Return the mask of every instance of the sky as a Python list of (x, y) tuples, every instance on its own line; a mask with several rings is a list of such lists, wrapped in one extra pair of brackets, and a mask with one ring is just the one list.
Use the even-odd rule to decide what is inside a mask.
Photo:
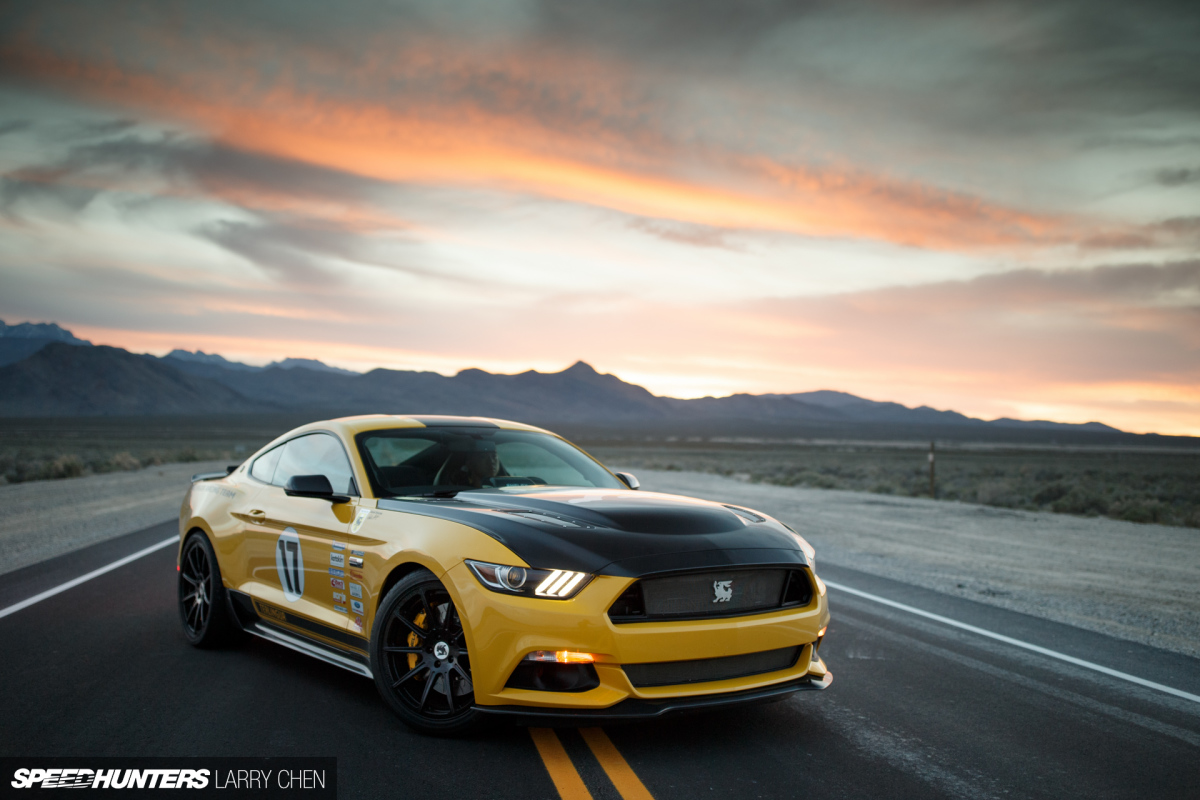
[(1129, 431), (1200, 435), (1200, 5), (1193, 2), (942, 2), (934, 0), (859, 2), (537, 2), (530, 0), (395, 2), (8, 2), (0, 10), (0, 320), (58, 322), (82, 337), (144, 353), (197, 349), (256, 364), (301, 356), (352, 369), (559, 371), (579, 359), (661, 394), (682, 397), (827, 389), (981, 416), (1105, 422)]

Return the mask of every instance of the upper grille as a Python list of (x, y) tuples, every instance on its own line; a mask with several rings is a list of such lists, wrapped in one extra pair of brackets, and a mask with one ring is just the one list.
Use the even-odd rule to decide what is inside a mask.
[(621, 666), (633, 686), (640, 688), (725, 680), (787, 669), (795, 664), (804, 646), (795, 646), (749, 654), (715, 658), (643, 664), (629, 664)]
[(732, 616), (757, 613), (787, 606), (806, 605), (812, 598), (811, 584), (804, 569), (766, 568), (714, 571), (646, 578), (636, 582), (610, 607), (609, 616), (615, 622), (623, 622)]

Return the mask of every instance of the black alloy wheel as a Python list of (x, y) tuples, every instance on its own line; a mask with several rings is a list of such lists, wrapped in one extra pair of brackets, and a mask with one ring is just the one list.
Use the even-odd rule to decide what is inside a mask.
[(405, 577), (391, 589), (382, 601), (373, 627), (371, 661), (377, 687), (390, 708), (409, 725), (425, 733), (448, 735), (463, 733), (478, 726), (481, 713), (473, 709), (474, 697), (465, 629), (451, 597), (442, 584), (429, 572), (421, 570)]
[(180, 615), (185, 636), (190, 643), (198, 647), (210, 647), (228, 642), (233, 636), (235, 629), (225, 604), (225, 594), (215, 554), (206, 536), (201, 532), (194, 532), (185, 542), (180, 559), (178, 589)]

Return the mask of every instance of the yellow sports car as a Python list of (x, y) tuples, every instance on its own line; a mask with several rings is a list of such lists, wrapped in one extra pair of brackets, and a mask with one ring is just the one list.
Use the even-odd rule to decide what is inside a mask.
[(428, 416), (362, 416), (312, 423), (278, 438), (228, 474), (196, 475), (181, 507), (178, 567), (180, 612), (185, 635), (194, 646), (209, 647), (247, 632), (374, 679), (385, 702), (410, 726), (431, 733), (460, 733), (492, 715), (603, 720), (655, 716), (673, 711), (779, 699), (798, 690), (827, 688), (833, 679), (818, 654), (829, 618), (825, 587), (814, 571), (814, 551), (798, 533), (763, 514), (736, 506), (640, 491), (633, 475), (611, 472), (563, 438), (534, 427), (495, 419)]

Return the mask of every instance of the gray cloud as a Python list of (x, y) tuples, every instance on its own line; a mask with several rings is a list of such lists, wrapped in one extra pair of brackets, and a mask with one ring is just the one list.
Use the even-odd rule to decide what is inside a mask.
[(1171, 187), (1176, 187), (1196, 183), (1200, 183), (1200, 168), (1174, 168), (1158, 170), (1155, 177), (1158, 183), (1164, 186)]
[(97, 188), (57, 183), (48, 175), (33, 176), (17, 173), (0, 178), (0, 213), (14, 221), (23, 221), (26, 214), (31, 213), (73, 217), (89, 205), (100, 192)]
[(14, 120), (0, 124), (0, 136), (4, 136), (12, 133), (19, 132), (30, 129), (33, 124), (31, 120)]
[(394, 184), (292, 160), (247, 152), (201, 140), (166, 134), (151, 136), (134, 135), (73, 147), (63, 160), (38, 169), (65, 175), (96, 169), (120, 174), (140, 170), (149, 170), (169, 178), (180, 179), (218, 191), (223, 187), (240, 187), (267, 190), (284, 195), (320, 198), (332, 201), (369, 201), (384, 192), (395, 192), (399, 187)]

